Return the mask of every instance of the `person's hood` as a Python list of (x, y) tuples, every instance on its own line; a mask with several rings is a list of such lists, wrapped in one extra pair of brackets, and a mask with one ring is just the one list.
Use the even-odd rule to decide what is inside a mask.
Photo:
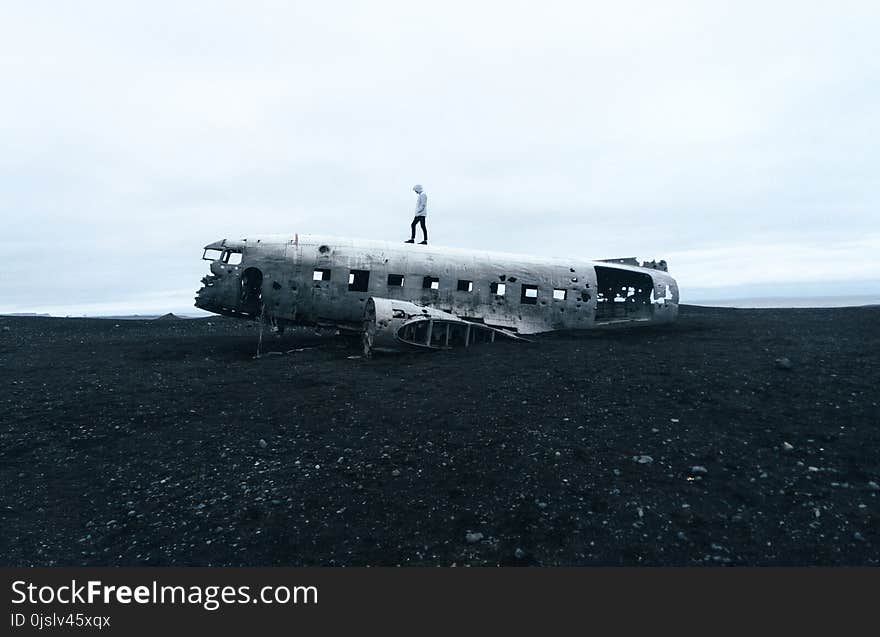
[(417, 193), (419, 193), (423, 192), (423, 188), (422, 185), (418, 184), (417, 184), (413, 186), (413, 190)]

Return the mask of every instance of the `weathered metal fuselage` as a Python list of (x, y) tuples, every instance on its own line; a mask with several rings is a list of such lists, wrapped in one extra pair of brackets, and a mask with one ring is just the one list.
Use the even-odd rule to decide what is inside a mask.
[[(520, 334), (528, 334), (563, 329), (585, 329), (625, 323), (634, 324), (665, 323), (676, 319), (679, 295), (676, 281), (664, 270), (636, 265), (635, 259), (613, 262), (537, 258), (519, 255), (309, 235), (293, 235), (218, 241), (204, 248), (211, 269), (196, 297), (196, 306), (214, 313), (249, 318), (263, 317), (282, 327), (287, 324), (321, 325), (364, 330), (365, 311), (371, 299), (404, 301), (451, 315), (455, 318)], [(373, 311), (388, 304), (372, 305)]]

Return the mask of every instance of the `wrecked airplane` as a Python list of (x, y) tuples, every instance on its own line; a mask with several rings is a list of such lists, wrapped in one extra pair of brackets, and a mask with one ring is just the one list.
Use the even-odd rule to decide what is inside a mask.
[(203, 278), (203, 286), (197, 293), (195, 306), (225, 316), (264, 320), (281, 331), (288, 325), (309, 325), (361, 332), (366, 353), (412, 349), (443, 349), (502, 339), (520, 339), (525, 335), (561, 329), (589, 329), (609, 326), (669, 323), (677, 317), (679, 295), (676, 281), (667, 273), (665, 261), (641, 263), (632, 258), (591, 261), (537, 258), (520, 255), (309, 235), (255, 237), (234, 241), (225, 239), (205, 246), (202, 258), (209, 261), (211, 274)]

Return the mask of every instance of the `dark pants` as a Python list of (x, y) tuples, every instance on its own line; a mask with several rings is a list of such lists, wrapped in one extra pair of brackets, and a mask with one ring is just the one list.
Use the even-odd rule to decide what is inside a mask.
[(423, 235), (425, 242), (428, 239), (425, 220), (425, 216), (415, 216), (411, 224), (411, 240), (414, 240), (416, 235), (416, 228), (418, 224), (420, 224)]

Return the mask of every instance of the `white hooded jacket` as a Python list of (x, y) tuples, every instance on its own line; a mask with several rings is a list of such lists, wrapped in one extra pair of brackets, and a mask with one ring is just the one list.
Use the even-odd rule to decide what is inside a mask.
[(417, 193), (418, 197), (415, 212), (415, 217), (425, 217), (427, 213), (427, 196), (421, 185), (417, 184), (412, 189)]

